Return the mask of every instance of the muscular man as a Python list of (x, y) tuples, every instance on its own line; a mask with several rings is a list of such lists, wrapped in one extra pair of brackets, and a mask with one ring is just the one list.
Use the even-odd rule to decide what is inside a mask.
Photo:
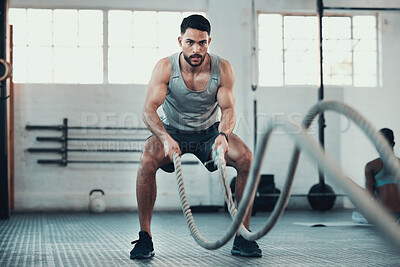
[[(366, 185), (366, 189), (372, 196), (376, 198), (379, 203), (389, 212), (393, 214), (398, 221), (400, 218), (400, 192), (398, 184), (396, 180), (393, 176), (387, 169), (384, 165), (382, 159), (378, 158), (367, 163), (365, 169)], [(395, 144), (394, 139), (394, 135), (392, 129), (384, 128), (379, 131), (387, 140), (392, 148), (393, 149)]]
[[(181, 26), (181, 35), (177, 38), (182, 51), (162, 59), (156, 64), (147, 88), (145, 101), (143, 109), (143, 120), (153, 135), (147, 140), (141, 158), (137, 178), (136, 189), (140, 227), (139, 240), (132, 242), (135, 246), (130, 253), (130, 259), (142, 259), (154, 256), (154, 251), (150, 226), (152, 213), (156, 197), (156, 183), (155, 174), (159, 167), (168, 172), (174, 172), (174, 167), (172, 163), (174, 151), (179, 154), (192, 153), (198, 157), (200, 161), (204, 163), (212, 158), (212, 153), (217, 147), (222, 146), (228, 166), (233, 166), (237, 170), (236, 193), (238, 203), (240, 202), (252, 161), (252, 154), (248, 147), (232, 132), (235, 125), (234, 98), (234, 72), (229, 62), (215, 55), (206, 53), (210, 42), (210, 22), (201, 15), (192, 15), (182, 20)], [(238, 234), (235, 238), (231, 253), (235, 255), (255, 257), (261, 257), (261, 251), (255, 241), (247, 241)], [(165, 114), (165, 118), (160, 119), (156, 110), (162, 105)], [(249, 229), (250, 217), (250, 212), (244, 222), (245, 227)], [(215, 167), (211, 164), (206, 167), (211, 171), (215, 171)], [(221, 117), (219, 122), (219, 109)]]

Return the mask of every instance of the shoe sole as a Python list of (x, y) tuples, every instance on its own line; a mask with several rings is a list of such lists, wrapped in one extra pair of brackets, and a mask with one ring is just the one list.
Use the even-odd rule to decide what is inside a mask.
[(231, 251), (232, 255), (246, 257), (262, 257), (262, 254), (258, 252), (254, 252), (248, 253), (243, 251), (232, 249)]
[(155, 254), (155, 252), (153, 251), (146, 255), (140, 255), (142, 254), (132, 256), (131, 254), (130, 259), (148, 259), (152, 258)]

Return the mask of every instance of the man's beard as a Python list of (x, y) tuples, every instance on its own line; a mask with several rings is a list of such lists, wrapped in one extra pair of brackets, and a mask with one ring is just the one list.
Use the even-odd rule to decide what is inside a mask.
[[(187, 56), (184, 52), (183, 54), (184, 58), (187, 63), (191, 66), (193, 67), (197, 67), (201, 65), (205, 59), (205, 56), (201, 56), (200, 54), (196, 54), (189, 56)], [(201, 58), (200, 62), (197, 64), (193, 64), (190, 60), (191, 57), (195, 57), (193, 56), (200, 56)]]

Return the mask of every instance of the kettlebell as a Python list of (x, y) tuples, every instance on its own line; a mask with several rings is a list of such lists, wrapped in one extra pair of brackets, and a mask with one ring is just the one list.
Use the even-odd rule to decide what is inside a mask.
[[(104, 212), (105, 208), (106, 210), (105, 194), (103, 190), (99, 189), (94, 189), (90, 191), (89, 196), (89, 210), (94, 213), (99, 213)], [(101, 194), (101, 195), (97, 193), (96, 192), (102, 193)]]

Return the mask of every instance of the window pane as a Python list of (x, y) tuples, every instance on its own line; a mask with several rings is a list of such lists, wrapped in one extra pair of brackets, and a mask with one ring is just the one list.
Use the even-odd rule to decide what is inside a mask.
[(78, 36), (77, 32), (78, 32), (77, 10), (54, 10), (53, 19), (54, 29), (54, 40), (53, 44), (56, 46), (77, 46), (78, 42)]
[(99, 47), (103, 45), (103, 15), (102, 11), (96, 10), (80, 10), (78, 14), (79, 18), (79, 46), (92, 46)]
[(26, 9), (15, 9), (11, 8), (10, 10), (9, 8), (9, 21), (10, 25), (13, 25), (13, 44), (16, 45), (25, 45), (28, 43), (27, 38), (27, 18)]
[[(262, 27), (263, 29), (272, 28), (282, 28), (282, 16), (277, 14), (260, 14), (258, 18), (259, 27)], [(262, 34), (261, 31), (260, 34)]]
[(284, 16), (284, 38), (305, 39), (303, 38), (312, 39), (317, 39), (318, 35), (317, 21), (316, 17), (293, 16)]
[(27, 13), (28, 19), (28, 43), (33, 46), (52, 46), (52, 10), (36, 9), (28, 9)]
[(278, 53), (282, 53), (282, 38), (275, 38), (264, 36), (263, 36), (259, 38), (259, 47), (263, 49), (264, 50), (276, 51)]
[(377, 49), (377, 43), (376, 39), (363, 39), (359, 40), (354, 40), (354, 50), (357, 51), (376, 51)]
[(77, 61), (78, 69), (78, 83), (103, 83), (103, 53), (102, 48), (84, 48), (80, 47), (78, 50), (78, 63)]
[(133, 67), (134, 63), (133, 58), (133, 51), (131, 47), (125, 48), (114, 48), (110, 47), (109, 50), (109, 62), (108, 60), (109, 67), (108, 78), (110, 83), (133, 83)]
[(355, 39), (361, 39), (365, 38), (372, 39), (376, 39), (376, 28), (358, 27), (353, 27), (353, 35)]
[(27, 81), (27, 68), (28, 48), (25, 46), (14, 46), (13, 49), (13, 77), (13, 82), (18, 83), (26, 83)]
[(367, 74), (375, 75), (376, 73), (376, 61), (377, 61), (376, 57), (376, 53), (372, 52), (354, 52), (354, 70), (355, 74), (359, 75), (360, 74), (364, 75)]
[(350, 39), (351, 37), (351, 18), (349, 17), (325, 17), (324, 16), (322, 25), (323, 29), (323, 38), (326, 39)]
[(27, 81), (31, 83), (48, 83), (52, 82), (52, 47), (28, 47), (28, 77)]
[(133, 51), (133, 67), (134, 65), (133, 74), (133, 78), (135, 83), (143, 84), (147, 84), (149, 82), (151, 75), (153, 69), (159, 58), (157, 58), (157, 49), (153, 48), (135, 48)]
[(157, 47), (157, 12), (145, 12), (135, 11), (133, 15), (133, 33), (134, 37), (133, 44), (136, 47)]
[(285, 78), (284, 77), (285, 84), (292, 85), (296, 85), (301, 84), (306, 85), (311, 83), (316, 85), (318, 81), (318, 59), (317, 25), (317, 21), (315, 17), (295, 16), (286, 16), (284, 19), (284, 63), (285, 70), (284, 74)]
[(54, 83), (77, 83), (78, 79), (78, 69), (76, 66), (76, 60), (78, 57), (78, 47), (54, 47)]
[(278, 53), (273, 53), (263, 50), (259, 50), (259, 81), (260, 85), (265, 86), (281, 86), (283, 83), (283, 69), (282, 54)]
[(133, 23), (132, 25), (133, 17), (133, 13), (130, 11), (124, 11), (115, 10), (109, 11), (108, 20), (108, 42), (109, 46), (125, 46), (131, 47), (133, 43)]
[(376, 28), (377, 24), (376, 17), (374, 16), (370, 16), (354, 16), (353, 19), (353, 27), (360, 28)]
[(178, 47), (178, 37), (180, 33), (181, 14), (177, 12), (159, 12), (158, 15), (158, 47)]

